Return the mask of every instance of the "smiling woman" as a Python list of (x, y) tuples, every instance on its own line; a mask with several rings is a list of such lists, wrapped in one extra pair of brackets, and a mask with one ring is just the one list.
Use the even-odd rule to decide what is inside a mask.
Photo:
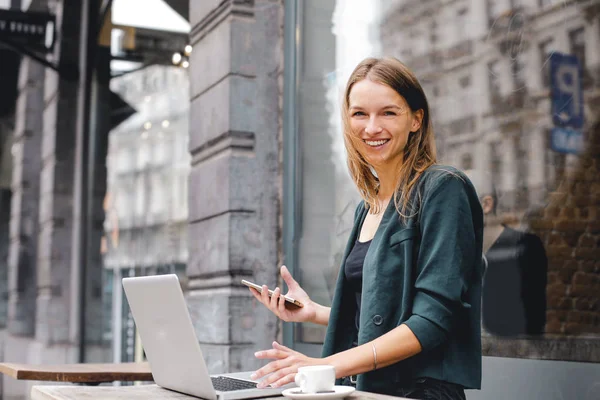
[(277, 287), (269, 299), (265, 285), (260, 292), (250, 289), (256, 298), (284, 321), (309, 322), (327, 326), (322, 358), (312, 358), (274, 342), (272, 349), (256, 352), (256, 358), (274, 360), (256, 372), (252, 378), (266, 377), (258, 386), (271, 385), (277, 387), (292, 381), (300, 366), (324, 364), (334, 366), (339, 384), (355, 385), (361, 390), (419, 399), (465, 399), (464, 388), (479, 389), (481, 384), (481, 351), (480, 306), (482, 265), (483, 220), (481, 206), (474, 188), (466, 176), (454, 168), (436, 165), (435, 148), (426, 97), (416, 78), (399, 60), (368, 58), (359, 63), (348, 80), (343, 103), (344, 138), (350, 174), (363, 200), (355, 211), (354, 223), (341, 264), (331, 307), (324, 306), (312, 300), (283, 266), (280, 273), (290, 289), (287, 294), (306, 305), (300, 310), (285, 309), (285, 301), (278, 301), (282, 291)]
[[(370, 58), (365, 60), (357, 67), (349, 80), (346, 88), (342, 114), (344, 125), (344, 136), (350, 172), (362, 196), (374, 212), (380, 211), (381, 205), (375, 200), (376, 196), (387, 198), (394, 196), (396, 208), (401, 215), (405, 215), (414, 183), (425, 169), (434, 163), (436, 158), (435, 144), (431, 127), (429, 108), (424, 92), (414, 74), (399, 61), (393, 58), (379, 59)], [(397, 190), (405, 184), (407, 190)], [(405, 161), (409, 168), (401, 168)], [(382, 183), (391, 185), (388, 187), (381, 187)], [(376, 174), (371, 173), (373, 168)]]

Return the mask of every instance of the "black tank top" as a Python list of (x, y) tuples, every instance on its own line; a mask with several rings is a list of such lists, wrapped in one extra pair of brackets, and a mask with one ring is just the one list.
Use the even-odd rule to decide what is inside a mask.
[(363, 275), (363, 268), (365, 257), (372, 240), (365, 242), (356, 241), (346, 260), (344, 270), (345, 276), (350, 288), (355, 293), (356, 305), (355, 325), (357, 330), (359, 329), (359, 325), (361, 298)]

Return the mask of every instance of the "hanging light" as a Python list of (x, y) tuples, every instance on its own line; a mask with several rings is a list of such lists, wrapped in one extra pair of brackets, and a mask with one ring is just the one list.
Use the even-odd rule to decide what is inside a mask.
[(179, 65), (181, 62), (183, 57), (182, 57), (181, 53), (177, 52), (175, 52), (172, 57), (172, 63), (175, 65)]
[(192, 53), (192, 49), (193, 49), (191, 45), (187, 44), (184, 49), (184, 53), (187, 57), (188, 56)]

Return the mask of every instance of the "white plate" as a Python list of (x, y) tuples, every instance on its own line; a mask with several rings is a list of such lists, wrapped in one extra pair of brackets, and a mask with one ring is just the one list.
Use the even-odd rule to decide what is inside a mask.
[(336, 399), (340, 399), (345, 397), (349, 395), (355, 391), (355, 387), (349, 386), (334, 386), (334, 392), (320, 393), (301, 393), (299, 387), (292, 388), (284, 390), (282, 393), (283, 396), (294, 400), (311, 400)]

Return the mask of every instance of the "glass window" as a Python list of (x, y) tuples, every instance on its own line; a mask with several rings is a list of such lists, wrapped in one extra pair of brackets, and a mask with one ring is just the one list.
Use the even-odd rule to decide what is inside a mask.
[[(486, 255), (488, 262), (483, 293), (484, 348), (489, 356), (539, 358), (539, 340), (548, 340), (554, 359), (586, 361), (584, 353), (553, 345), (553, 341), (568, 338), (598, 337), (600, 312), (596, 304), (600, 296), (590, 283), (599, 279), (596, 268), (596, 227), (592, 190), (597, 180), (597, 146), (598, 112), (594, 109), (585, 116), (591, 122), (582, 130), (584, 147), (560, 149), (554, 139), (549, 96), (530, 96), (525, 89), (541, 58), (541, 67), (546, 68), (548, 57), (555, 48), (551, 37), (569, 37), (571, 52), (585, 62), (586, 39), (582, 28), (570, 31), (564, 24), (550, 26), (546, 22), (576, 4), (567, 3), (543, 13), (528, 15), (528, 26), (548, 26), (539, 30), (529, 30), (517, 54), (505, 52), (513, 38), (500, 30), (491, 36), (490, 22), (502, 15), (508, 23), (512, 14), (508, 11), (518, 4), (507, 0), (487, 0), (487, 11), (476, 2), (392, 1), (367, 2), (355, 0), (306, 0), (297, 2), (300, 9), (297, 72), (297, 95), (292, 106), (297, 114), (296, 206), (295, 235), (297, 246), (286, 251), (294, 262), (294, 274), (315, 301), (329, 305), (353, 220), (354, 210), (360, 198), (347, 170), (340, 115), (340, 104), (347, 77), (363, 57), (389, 55), (400, 57), (417, 75), (428, 95), (441, 163), (483, 172), (494, 198), (494, 212), (486, 215)], [(467, 14), (474, 29), (469, 29), (481, 57), (462, 57), (459, 68), (448, 52), (457, 44), (447, 38), (460, 30)], [(325, 328), (308, 324), (295, 324), (294, 343), (311, 348), (323, 341)], [(523, 247), (510, 249), (511, 257), (503, 266), (497, 263), (504, 253), (495, 244), (500, 234), (519, 240)], [(585, 88), (586, 114), (597, 99), (597, 88)], [(436, 15), (445, 17), (436, 41), (432, 39)], [(573, 18), (585, 25), (583, 13), (574, 13)], [(498, 337), (508, 340), (506, 347), (498, 343)], [(582, 349), (589, 343), (582, 339)]]

